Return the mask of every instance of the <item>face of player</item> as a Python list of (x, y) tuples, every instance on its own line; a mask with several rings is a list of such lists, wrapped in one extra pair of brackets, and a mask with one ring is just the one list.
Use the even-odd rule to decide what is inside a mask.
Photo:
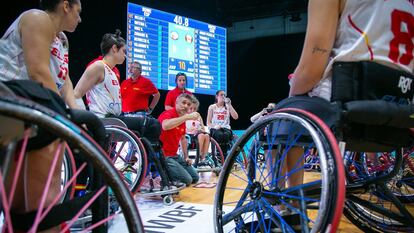
[(177, 113), (181, 116), (189, 112), (190, 107), (191, 109), (192, 104), (191, 100), (190, 100), (186, 98), (178, 98), (176, 102), (176, 109)]
[(220, 103), (224, 103), (225, 97), (226, 97), (226, 93), (223, 91), (221, 91), (217, 94), (216, 99), (217, 97), (217, 102)]
[(112, 48), (114, 52), (114, 56), (115, 58), (116, 64), (121, 64), (125, 61), (126, 51), (126, 47), (124, 45), (118, 49), (116, 45), (112, 45), (114, 46)]
[(185, 89), (186, 81), (186, 80), (185, 76), (178, 76), (177, 81), (177, 87), (180, 89)]
[(80, 0), (79, 1), (75, 1), (71, 6), (68, 1), (63, 1), (63, 5), (65, 14), (64, 18), (65, 26), (64, 31), (70, 32), (74, 32), (76, 28), (81, 21), (81, 19), (80, 14), (82, 9)]

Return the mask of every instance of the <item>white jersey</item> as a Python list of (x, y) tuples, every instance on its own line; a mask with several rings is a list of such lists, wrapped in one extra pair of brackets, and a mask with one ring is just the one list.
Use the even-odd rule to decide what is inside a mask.
[(119, 81), (118, 81), (117, 77), (110, 67), (102, 61), (96, 61), (104, 63), (104, 80), (100, 83), (94, 86), (91, 90), (86, 93), (87, 102), (90, 110), (100, 117), (105, 117), (105, 115), (110, 114), (118, 116), (121, 114), (121, 101)]
[(184, 123), (186, 123), (186, 134), (197, 134), (201, 129), (201, 125), (200, 121), (196, 120), (188, 120)]
[(322, 79), (309, 94), (311, 96), (318, 96), (330, 100), (331, 92), (332, 64), (337, 61), (373, 61), (393, 68), (411, 73), (414, 73), (414, 61), (413, 56), (414, 36), (414, 0), (390, 0), (386, 1), (374, 0), (346, 0), (344, 8), (339, 20), (335, 41), (328, 65), (325, 71)]
[[(19, 80), (26, 80), (30, 79), (24, 58), (19, 27), (19, 22), (23, 14), (18, 17), (8, 29), (0, 40), (0, 81)], [(68, 46), (67, 39), (64, 33), (62, 31), (54, 40), (50, 47), (51, 54), (50, 55), (50, 68), (51, 74), (59, 90), (61, 89), (65, 81), (66, 75), (68, 72)]]
[(214, 128), (214, 126), (221, 126), (219, 127), (224, 128), (231, 129), (230, 124), (230, 113), (226, 107), (224, 106), (220, 107), (216, 105), (218, 104), (214, 104), (209, 107), (210, 108), (212, 108), (212, 127), (210, 128)]

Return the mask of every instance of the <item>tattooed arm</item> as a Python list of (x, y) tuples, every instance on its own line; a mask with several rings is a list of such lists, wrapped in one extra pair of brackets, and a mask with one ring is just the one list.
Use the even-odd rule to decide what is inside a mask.
[(304, 45), (299, 63), (295, 71), (295, 75), (291, 83), (290, 96), (304, 94), (310, 91), (320, 80), (326, 67), (330, 53), (334, 43), (340, 12), (341, 5), (340, 0), (310, 0), (308, 10), (308, 22), (306, 35)]

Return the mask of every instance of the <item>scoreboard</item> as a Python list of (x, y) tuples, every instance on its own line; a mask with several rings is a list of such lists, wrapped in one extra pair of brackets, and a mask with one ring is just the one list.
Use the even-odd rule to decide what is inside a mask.
[(165, 90), (170, 90), (175, 88), (175, 78), (177, 73), (185, 73), (187, 77), (187, 88), (190, 92), (201, 94), (214, 95), (217, 90), (227, 90), (226, 53), (226, 29), (218, 26), (206, 23), (186, 17), (165, 12), (131, 3), (128, 3), (127, 16), (127, 68), (134, 61), (139, 61), (142, 65), (142, 75), (150, 79), (158, 89)]

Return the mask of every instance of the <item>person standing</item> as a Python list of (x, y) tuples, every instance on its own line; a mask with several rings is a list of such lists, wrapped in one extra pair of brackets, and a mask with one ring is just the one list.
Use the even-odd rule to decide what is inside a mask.
[(168, 92), (166, 97), (165, 104), (165, 110), (169, 110), (175, 108), (175, 104), (177, 97), (183, 93), (186, 93), (191, 95), (192, 93), (186, 89), (187, 79), (187, 77), (185, 73), (180, 73), (182, 72), (178, 73), (177, 73), (175, 81), (176, 85), (176, 88), (173, 89)]
[[(160, 98), (160, 94), (158, 90), (151, 81), (151, 80), (141, 75), (142, 69), (142, 65), (137, 61), (135, 61), (130, 64), (129, 71), (131, 75), (129, 79), (123, 81), (121, 85), (122, 111), (125, 116), (132, 116), (137, 114), (144, 113), (151, 114), (153, 110), (157, 104)], [(150, 96), (152, 99), (150, 104), (149, 102)]]

